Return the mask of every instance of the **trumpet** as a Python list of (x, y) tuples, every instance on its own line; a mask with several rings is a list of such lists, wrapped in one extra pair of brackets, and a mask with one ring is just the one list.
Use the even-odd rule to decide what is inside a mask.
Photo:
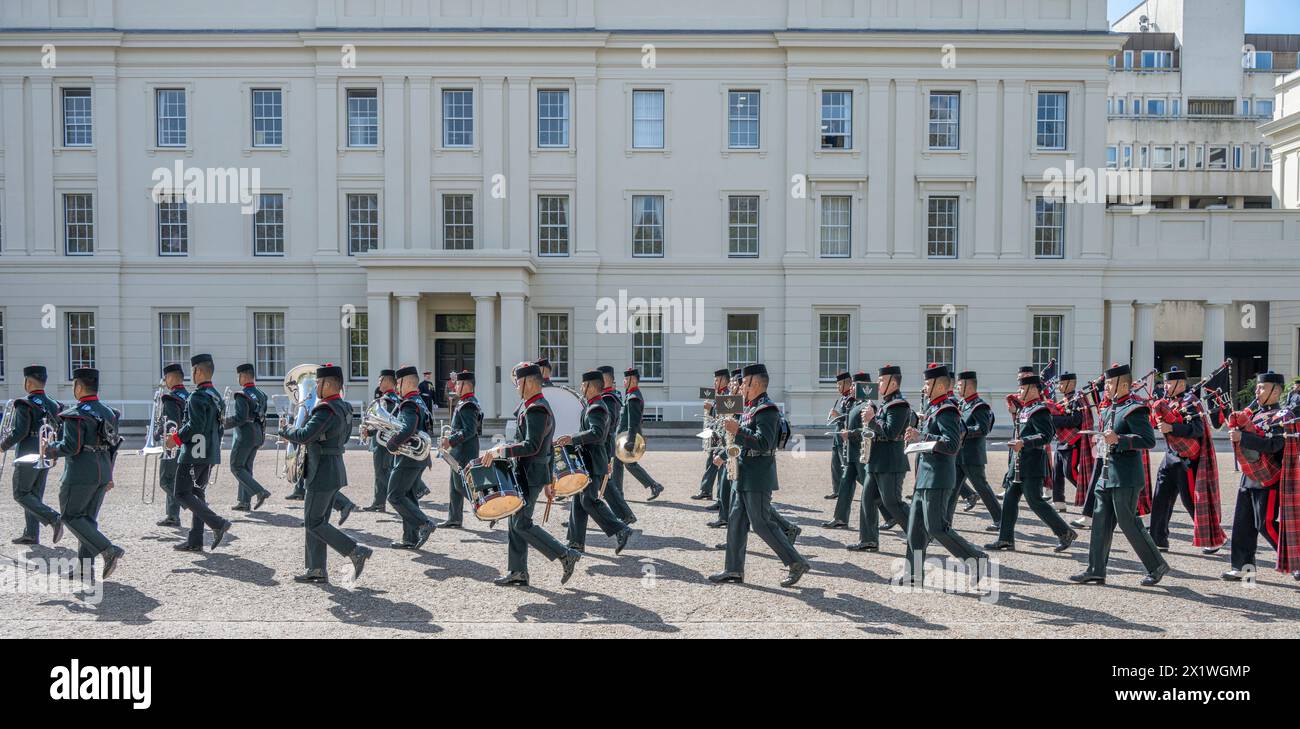
[(53, 467), (54, 460), (45, 456), (49, 446), (58, 437), (54, 427), (47, 423), (43, 423), (38, 431), (39, 439), (39, 452), (15, 459), (15, 465), (31, 465), (34, 470), (47, 470)]
[[(373, 402), (362, 415), (362, 427), (375, 434), (380, 443), (386, 443), (401, 431), (403, 427), (401, 421), (382, 407), (381, 403)], [(427, 432), (417, 431), (413, 436), (395, 450), (389, 450), (395, 455), (403, 456), (418, 461), (424, 460), (433, 449), (432, 439)]]

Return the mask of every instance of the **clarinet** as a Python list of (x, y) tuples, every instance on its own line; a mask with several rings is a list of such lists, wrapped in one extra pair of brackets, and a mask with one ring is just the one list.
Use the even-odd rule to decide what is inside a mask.
[[(1110, 469), (1115, 447), (1113, 444), (1107, 444), (1103, 451), (1102, 460), (1101, 483), (1104, 485), (1110, 478)], [(1113, 404), (1108, 408), (1103, 420), (1102, 433), (1112, 430), (1114, 426), (1114, 418), (1115, 408)], [(1111, 421), (1106, 424), (1106, 420)]]
[[(1022, 449), (1014, 453), (1011, 466), (1012, 471), (1011, 478), (1012, 485), (1022, 485), (1023, 483), (1021, 468), (1021, 454), (1023, 451), (1023, 446)], [(1013, 423), (1013, 440), (1020, 440), (1021, 434), (1021, 413), (1017, 410)]]

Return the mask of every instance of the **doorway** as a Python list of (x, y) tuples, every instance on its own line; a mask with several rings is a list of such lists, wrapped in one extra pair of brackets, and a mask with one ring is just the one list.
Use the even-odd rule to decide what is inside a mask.
[(441, 407), (448, 407), (447, 392), (447, 381), (452, 372), (473, 369), (475, 356), (475, 339), (455, 339), (441, 338), (435, 341), (435, 360), (436, 364), (435, 381), (437, 390), (435, 395), (436, 403)]

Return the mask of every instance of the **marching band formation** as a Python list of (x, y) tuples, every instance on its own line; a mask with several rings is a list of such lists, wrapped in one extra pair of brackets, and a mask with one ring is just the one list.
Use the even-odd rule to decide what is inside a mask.
[[(862, 487), (854, 552), (879, 552), (881, 532), (898, 528), (906, 544), (905, 583), (920, 582), (932, 540), (967, 566), (971, 587), (978, 590), (991, 552), (1015, 550), (1021, 499), (1056, 536), (1055, 552), (1070, 551), (1084, 528), (1090, 531), (1087, 569), (1069, 579), (1076, 583), (1104, 583), (1116, 527), (1146, 568), (1143, 586), (1158, 585), (1168, 572), (1169, 522), (1179, 501), (1193, 519), (1193, 545), (1212, 555), (1230, 541), (1223, 530), (1213, 430), (1227, 428), (1241, 477), (1231, 526), (1230, 564), (1222, 579), (1236, 582), (1252, 575), (1260, 536), (1276, 553), (1276, 569), (1300, 579), (1300, 378), (1287, 394), (1281, 374), (1258, 375), (1254, 402), (1240, 411), (1233, 406), (1230, 360), (1195, 385), (1176, 367), (1155, 384), (1153, 372), (1135, 379), (1127, 365), (1116, 364), (1082, 387), (1075, 374), (1021, 367), (1017, 391), (1005, 398), (1012, 429), (1002, 494), (995, 493), (985, 473), (997, 412), (979, 393), (978, 375), (936, 364), (925, 367), (918, 405), (902, 396), (903, 371), (895, 365), (837, 377), (838, 398), (827, 417), (832, 443), (829, 531), (850, 529), (854, 497)], [(551, 383), (549, 361), (518, 364), (511, 373), (520, 401), (504, 442), (482, 450), (483, 420), (472, 371), (452, 374), (450, 421), (437, 425), (430, 409), (431, 388), (413, 365), (382, 372), (361, 420), (359, 440), (373, 453), (373, 499), (362, 511), (395, 511), (403, 526), (393, 549), (420, 551), (436, 528), (462, 528), (466, 504), (479, 521), (508, 524), (507, 570), (496, 585), (529, 585), (529, 548), (559, 565), (566, 585), (585, 551), (589, 523), (614, 540), (617, 556), (634, 540), (636, 518), (624, 497), (624, 475), (630, 473), (656, 500), (666, 489), (639, 464), (646, 448), (641, 426), (645, 405), (636, 368), (625, 370), (621, 393), (609, 365), (583, 373), (578, 391)], [(304, 503), (305, 569), (296, 582), (328, 583), (327, 547), (349, 559), (356, 579), (374, 553), (339, 528), (357, 508), (340, 490), (349, 484), (343, 456), (353, 436), (342, 367), (301, 364), (284, 377), (285, 394), (269, 397), (257, 387), (254, 365), (237, 366), (238, 390), (216, 391), (212, 356), (200, 354), (190, 359), (193, 393), (185, 389), (182, 365), (165, 365), (147, 425), (141, 497), (149, 505), (159, 485), (166, 495), (161, 526), (180, 528), (182, 508), (192, 515), (187, 537), (174, 549), (193, 552), (218, 549), (233, 526), (207, 504), (207, 489), (218, 480), (223, 434), (235, 432), (227, 468), (238, 484), (235, 511), (257, 511), (272, 493), (252, 475), (272, 404), (278, 411), (276, 470)], [(73, 373), (75, 404), (63, 405), (46, 395), (47, 368), (34, 364), (23, 369), (26, 397), (6, 402), (0, 429), (0, 475), (11, 466), (14, 499), (24, 510), (25, 528), (14, 544), (38, 545), (43, 525), (57, 544), (67, 529), (79, 540), (79, 556), (90, 565), (99, 557), (101, 580), (111, 577), (125, 552), (101, 533), (98, 518), (122, 441), (118, 413), (99, 401), (99, 372), (80, 368)], [(771, 495), (779, 488), (776, 456), (790, 438), (790, 424), (767, 392), (769, 376), (764, 364), (718, 370), (703, 391), (705, 470), (694, 500), (712, 501), (710, 527), (726, 530), (724, 569), (708, 579), (715, 583), (744, 582), (748, 534), (752, 530), (789, 569), (781, 585), (793, 588), (812, 567), (795, 546), (802, 530), (775, 509)], [(438, 525), (419, 505), (428, 488), (422, 478), (436, 457), (450, 465), (447, 520)], [(992, 519), (993, 541), (978, 548), (953, 529), (958, 504), (966, 513), (983, 505)], [(563, 544), (534, 519), (539, 504), (545, 524), (556, 501), (570, 502)], [(59, 459), (65, 461), (56, 511), (44, 503), (48, 474)], [(1085, 516), (1065, 522), (1067, 481)], [(1149, 451), (1166, 444), (1152, 485)], [(913, 472), (914, 493), (903, 495), (907, 473)]]

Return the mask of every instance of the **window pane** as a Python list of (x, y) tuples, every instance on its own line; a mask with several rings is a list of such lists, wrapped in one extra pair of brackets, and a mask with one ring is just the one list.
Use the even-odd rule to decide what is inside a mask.
[(934, 149), (958, 149), (960, 141), (959, 125), (960, 113), (960, 94), (953, 92), (935, 92), (930, 95), (929, 114), (929, 148)]
[(727, 349), (728, 367), (734, 370), (760, 361), (759, 350), (759, 318), (757, 314), (728, 314), (727, 319)]
[(177, 313), (159, 313), (160, 368), (173, 363), (183, 364), (188, 362), (191, 355), (190, 317), (188, 313), (181, 312)]
[(90, 312), (69, 312), (66, 319), (68, 350), (68, 366), (69, 378), (74, 370), (82, 368), (96, 368), (96, 360), (95, 314)]
[(471, 147), (474, 143), (473, 94), (472, 90), (444, 90), (443, 95), (443, 146), (448, 147)]
[(664, 92), (661, 90), (633, 91), (633, 148), (663, 149), (664, 145)]
[(1066, 146), (1066, 122), (1067, 94), (1062, 92), (1039, 92), (1037, 99), (1037, 145), (1040, 149), (1057, 150), (1064, 150)]
[(538, 333), (539, 355), (552, 363), (552, 380), (565, 381), (569, 380), (569, 319), (567, 314), (551, 313), (538, 314)]
[(850, 253), (851, 227), (851, 198), (847, 196), (826, 196), (821, 199), (820, 251), (822, 257), (848, 257)]
[(444, 230), (444, 249), (449, 250), (472, 250), (474, 246), (474, 218), (473, 195), (456, 194), (443, 196)]
[(64, 146), (71, 147), (84, 147), (93, 145), (93, 118), (91, 89), (63, 89)]
[(757, 149), (759, 145), (760, 104), (761, 94), (756, 90), (746, 90), (742, 91), (730, 91), (728, 97), (728, 147), (734, 149)]
[(821, 149), (851, 149), (853, 145), (852, 138), (852, 91), (823, 91), (821, 107)]
[(1065, 207), (1064, 202), (1040, 197), (1036, 199), (1034, 232), (1035, 242), (1035, 256), (1042, 258), (1059, 258), (1064, 256), (1064, 225)]
[(379, 221), (378, 198), (377, 194), (351, 194), (347, 196), (348, 216), (349, 254), (356, 254), (378, 249), (379, 245)]
[(564, 195), (545, 195), (538, 198), (538, 239), (540, 256), (569, 256), (569, 197)]
[(182, 89), (159, 89), (156, 93), (156, 111), (157, 143), (158, 147), (184, 147), (187, 143), (187, 123), (186, 92)]
[(633, 317), (633, 366), (641, 372), (641, 381), (662, 381), (664, 368), (664, 342), (661, 323), (661, 314), (638, 314)]
[(569, 147), (569, 92), (565, 90), (538, 91), (538, 147)]
[(93, 194), (64, 194), (64, 226), (65, 252), (69, 255), (86, 255), (94, 253), (94, 223)]
[(284, 225), (284, 198), (282, 194), (274, 193), (265, 193), (260, 195), (259, 210), (253, 215), (255, 255), (283, 255), (285, 238)]
[(849, 336), (850, 316), (846, 314), (821, 314), (819, 318), (819, 382), (833, 382), (838, 373), (848, 370)]
[(757, 256), (759, 252), (759, 196), (730, 196), (728, 203), (728, 254), (734, 257), (750, 257)]
[(183, 256), (188, 254), (188, 205), (185, 201), (171, 202), (164, 201), (158, 204), (158, 222), (159, 254), (163, 256)]
[(1042, 372), (1053, 359), (1057, 361), (1057, 372), (1064, 371), (1064, 365), (1061, 354), (1061, 343), (1063, 316), (1059, 315), (1033, 315), (1032, 334), (1032, 361), (1036, 372)]
[(955, 315), (945, 314), (927, 314), (926, 321), (926, 351), (925, 355), (926, 363), (934, 363), (946, 365), (951, 370), (955, 370), (956, 339), (957, 335)]
[(282, 92), (278, 89), (257, 89), (252, 91), (252, 118), (253, 147), (267, 147), (282, 146), (283, 137)]
[(362, 380), (367, 379), (369, 370), (368, 359), (368, 314), (364, 312), (357, 312), (353, 321), (353, 325), (348, 334), (348, 349), (349, 379)]
[(377, 89), (349, 89), (347, 95), (348, 147), (378, 147), (379, 120), (378, 115)]
[(659, 257), (664, 256), (664, 196), (633, 196), (633, 255)]
[(259, 376), (268, 378), (283, 377), (285, 370), (285, 321), (283, 313), (254, 313), (254, 324), (255, 368)]
[(958, 201), (957, 197), (931, 197), (928, 203), (928, 256), (938, 258), (953, 258), (957, 257)]

